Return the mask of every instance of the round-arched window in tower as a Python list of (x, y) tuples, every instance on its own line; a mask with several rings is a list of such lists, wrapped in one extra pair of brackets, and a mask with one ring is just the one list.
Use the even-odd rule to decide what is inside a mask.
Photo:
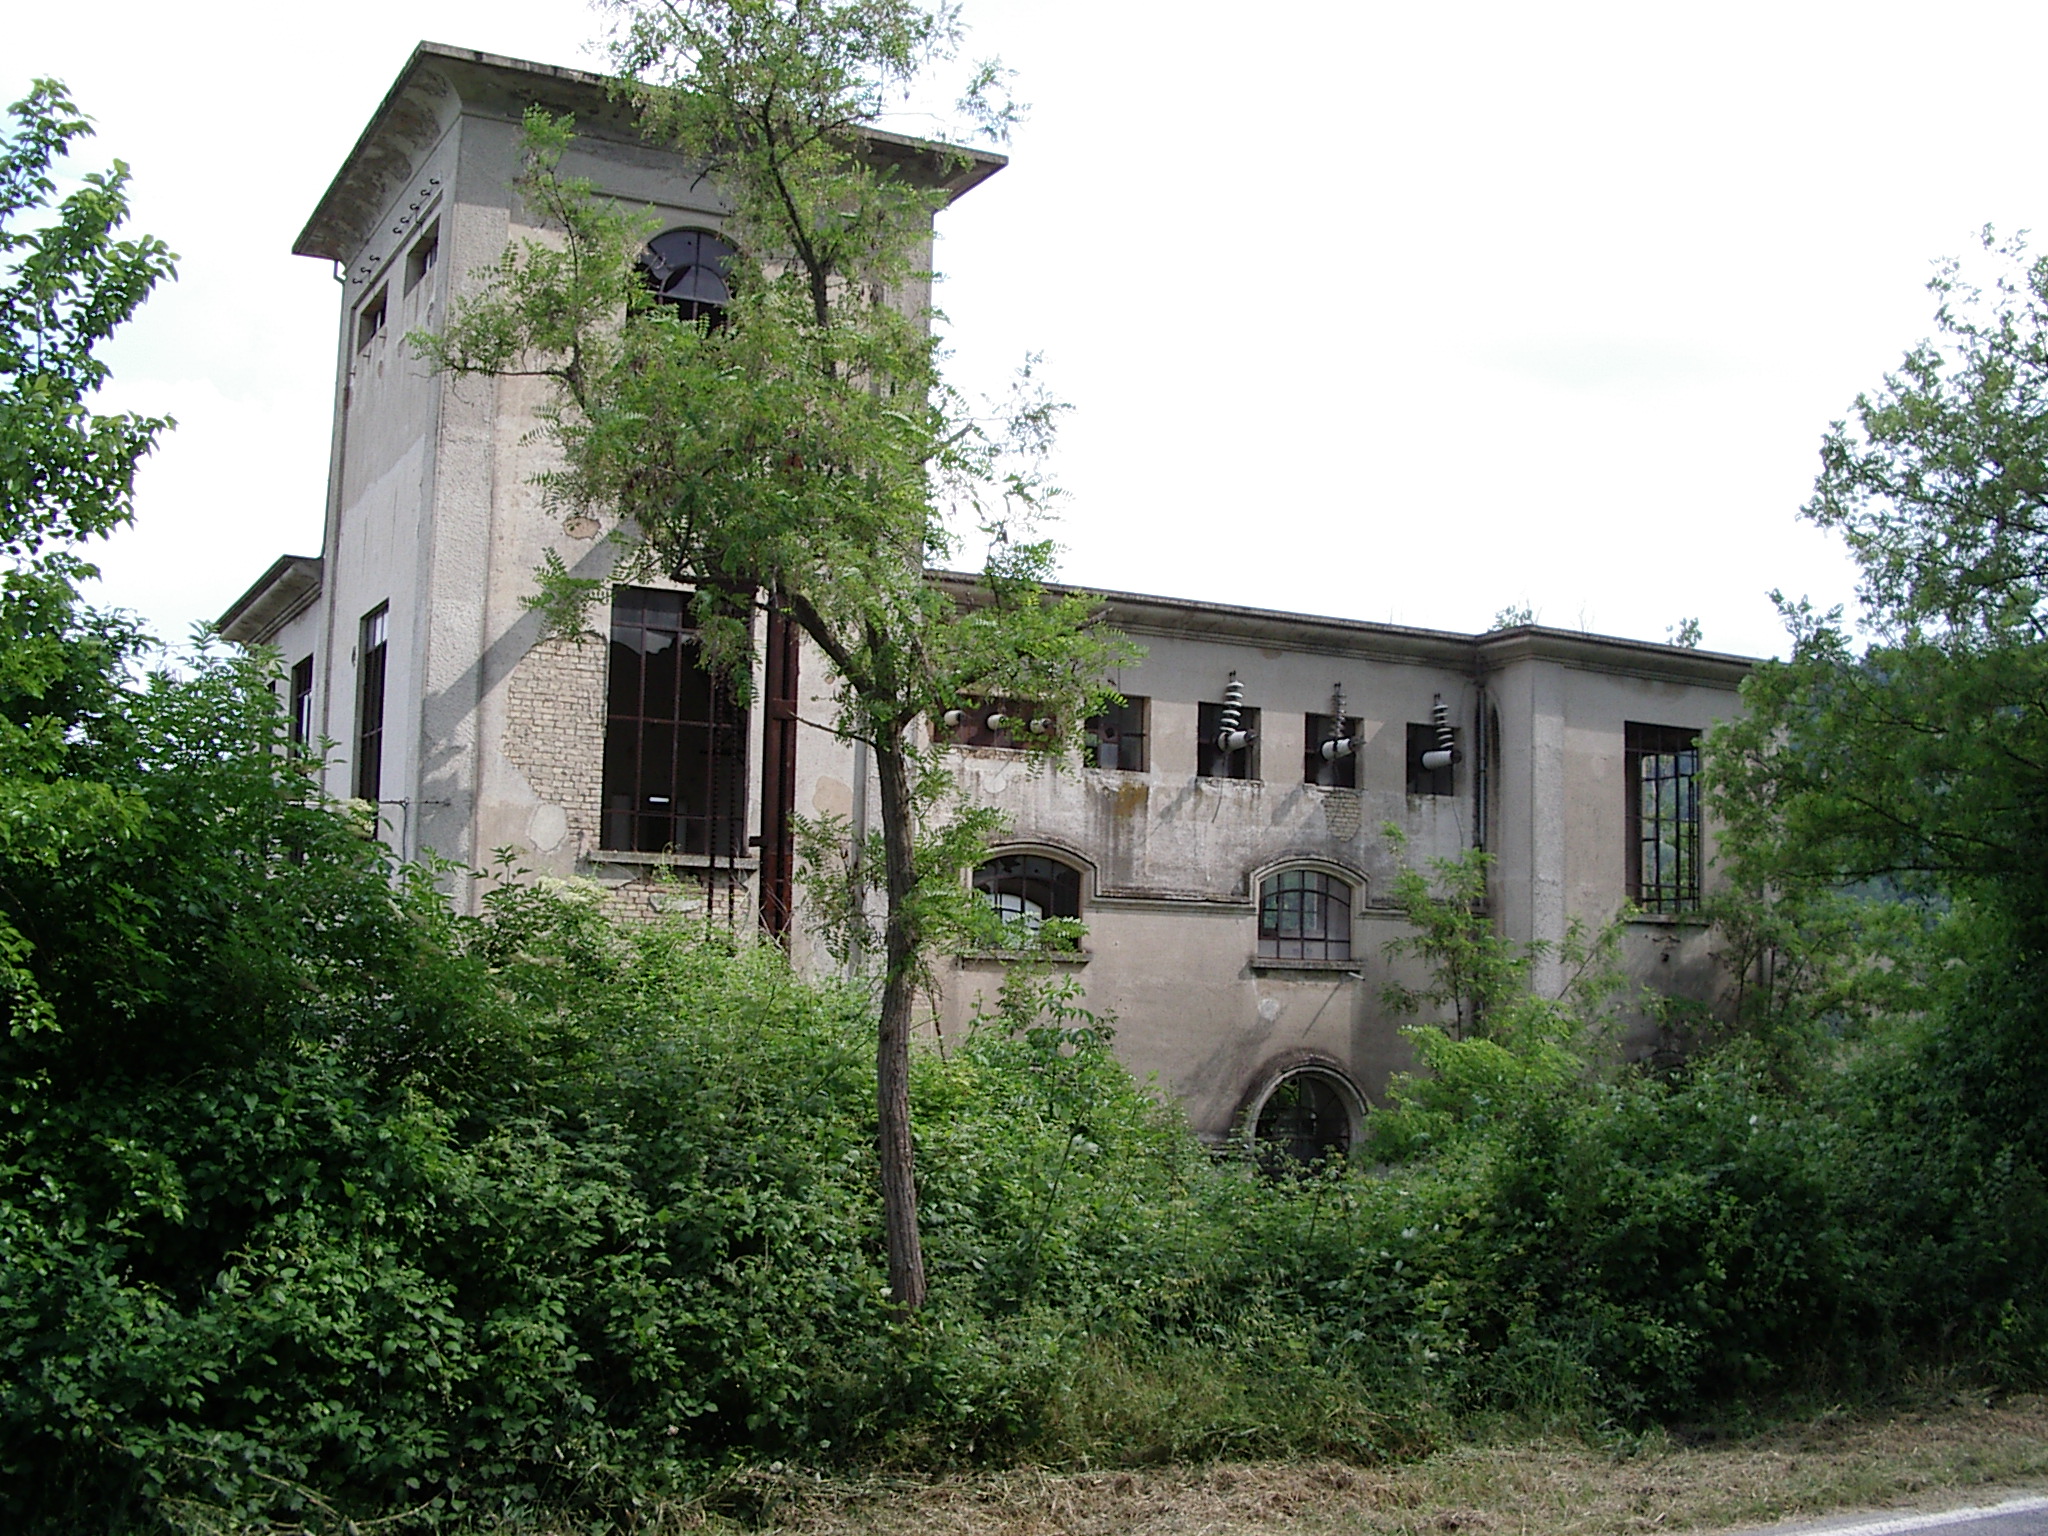
[(707, 230), (679, 228), (664, 232), (650, 240), (639, 261), (640, 270), (660, 301), (678, 306), (686, 320), (708, 319), (714, 323), (722, 317), (732, 295), (725, 276), (736, 250), (721, 237)]

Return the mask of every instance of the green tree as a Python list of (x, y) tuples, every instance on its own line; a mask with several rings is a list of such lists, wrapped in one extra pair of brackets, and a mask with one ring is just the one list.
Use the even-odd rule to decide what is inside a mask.
[(1725, 853), (1755, 886), (1879, 882), (1890, 892), (1988, 903), (2012, 923), (2011, 935), (2031, 957), (2048, 954), (2048, 598), (2048, 263), (1984, 236), (1999, 273), (1987, 288), (1966, 280), (1961, 263), (1947, 262), (1929, 285), (1937, 296), (1936, 335), (1913, 348), (1878, 390), (1857, 397), (1854, 423), (1837, 422), (1827, 436), (1807, 519), (1842, 534), (1860, 567), (1865, 645), (1857, 645), (1839, 615), (1780, 600), (1794, 643), (1789, 661), (1759, 665), (1745, 689), (1746, 716), (1719, 729), (1709, 753)]
[(1745, 714), (1709, 737), (1708, 763), (1723, 852), (1739, 887), (1761, 893), (1772, 949), (1798, 959), (1805, 996), (1763, 1000), (1822, 1041), (1874, 1014), (1878, 1023), (1836, 1086), (1846, 1138), (1835, 1181), (1862, 1243), (1857, 1292), (1888, 1334), (1976, 1352), (1990, 1371), (2035, 1380), (2048, 1362), (2048, 1114), (2038, 1087), (2048, 1069), (2042, 998), (2048, 997), (2048, 386), (2048, 261), (1985, 233), (1986, 282), (1953, 260), (1935, 274), (1936, 330), (1827, 434), (1808, 519), (1843, 535), (1861, 570), (1862, 637), (1852, 635), (1840, 615), (1781, 600), (1793, 641), (1789, 660), (1760, 664), (1744, 686)]
[[(880, 791), (882, 925), (878, 1082), (880, 1160), (893, 1298), (908, 1310), (925, 1299), (906, 1091), (919, 953), (957, 899), (958, 863), (921, 853), (920, 820), (937, 805), (934, 761), (919, 745), (924, 722), (980, 697), (1029, 701), (1030, 743), (1050, 751), (1069, 746), (1102, 698), (1119, 642), (1092, 627), (1089, 601), (1046, 592), (1051, 549), (1030, 532), (1053, 495), (1039, 468), (1058, 408), (1028, 384), (1000, 422), (977, 417), (942, 381), (928, 316), (915, 302), (933, 214), (949, 197), (938, 176), (912, 174), (870, 134), (890, 97), (958, 54), (957, 13), (904, 0), (636, 0), (618, 5), (614, 57), (647, 134), (707, 167), (733, 206), (725, 227), (737, 248), (723, 315), (689, 320), (655, 302), (634, 274), (645, 224), (558, 173), (567, 124), (530, 119), (530, 165), (520, 193), (560, 234), (509, 252), (488, 292), (462, 307), (428, 355), (456, 373), (541, 375), (560, 387), (547, 427), (561, 462), (542, 482), (557, 502), (616, 519), (625, 568), (691, 582), (709, 660), (744, 678), (757, 604), (795, 624), (831, 660), (839, 685), (838, 730), (871, 748)], [(994, 550), (977, 600), (960, 603), (925, 579), (924, 567), (953, 548), (948, 519), (978, 523)], [(553, 567), (542, 574), (542, 601), (561, 627), (575, 629), (597, 586)], [(999, 69), (974, 68), (962, 105), (982, 127), (1003, 126)], [(921, 147), (926, 165), (957, 169), (959, 152)]]
[[(96, 351), (173, 269), (173, 258), (160, 240), (116, 237), (127, 215), (127, 166), (86, 174), (69, 194), (58, 200), (55, 164), (89, 128), (60, 83), (40, 79), (9, 111), (11, 125), (0, 147), (0, 562), (0, 856), (52, 868), (104, 837), (125, 835), (139, 824), (141, 803), (89, 771), (95, 732), (120, 685), (120, 664), (141, 642), (128, 624), (80, 609), (78, 583), (96, 573), (74, 548), (131, 520), (136, 464), (171, 423), (164, 418), (94, 412), (86, 402), (108, 373)], [(0, 911), (0, 995), (16, 1032), (49, 1022), (29, 961), (35, 945), (16, 911)]]
[[(1520, 941), (1499, 935), (1486, 905), (1492, 855), (1476, 848), (1417, 867), (1408, 859), (1406, 838), (1390, 823), (1382, 832), (1401, 861), (1388, 890), (1412, 931), (1382, 945), (1388, 958), (1413, 958), (1427, 967), (1428, 981), (1417, 989), (1390, 981), (1381, 996), (1387, 1013), (1417, 1020), (1403, 1029), (1430, 1075), (1398, 1074), (1388, 1088), (1394, 1109), (1374, 1116), (1372, 1145), (1376, 1155), (1395, 1160), (1438, 1148), (1459, 1125), (1506, 1113), (1523, 1100), (1581, 1077), (1600, 1038), (1611, 1034), (1617, 1006), (1636, 991), (1625, 982), (1616, 957), (1620, 920), (1594, 931), (1574, 918), (1563, 941)], [(1561, 985), (1554, 996), (1536, 990), (1532, 973), (1537, 962), (1555, 958), (1562, 969)]]

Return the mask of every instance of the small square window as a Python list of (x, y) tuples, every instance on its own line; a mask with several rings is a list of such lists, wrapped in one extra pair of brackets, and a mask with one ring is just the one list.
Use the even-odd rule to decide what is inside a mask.
[(438, 222), (428, 228), (413, 246), (407, 257), (405, 280), (405, 291), (409, 296), (420, 282), (432, 273), (438, 262)]
[[(1410, 722), (1406, 731), (1407, 794), (1422, 796), (1451, 796), (1454, 792), (1455, 767), (1450, 765), (1434, 768), (1425, 765), (1424, 756), (1439, 749), (1438, 733), (1432, 724)], [(1455, 729), (1451, 732), (1454, 750), (1458, 734)]]
[(1197, 773), (1199, 777), (1259, 780), (1259, 710), (1254, 707), (1240, 707), (1238, 727), (1248, 738), (1243, 746), (1228, 749), (1218, 740), (1222, 732), (1225, 706), (1220, 703), (1203, 702), (1198, 705), (1198, 734)]
[(1325, 745), (1350, 737), (1354, 728), (1349, 719), (1321, 714), (1308, 714), (1305, 719), (1304, 783), (1326, 787), (1352, 789), (1357, 788), (1357, 761), (1354, 750), (1332, 755), (1325, 752)]
[(1143, 773), (1147, 768), (1147, 698), (1127, 697), (1085, 721), (1085, 764), (1092, 767)]
[(383, 333), (386, 327), (388, 306), (387, 302), (388, 290), (380, 289), (378, 293), (369, 301), (359, 315), (356, 339), (358, 350), (366, 350), (375, 339)]

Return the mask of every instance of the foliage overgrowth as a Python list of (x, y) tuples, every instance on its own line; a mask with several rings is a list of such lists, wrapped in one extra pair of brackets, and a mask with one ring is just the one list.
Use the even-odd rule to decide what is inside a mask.
[[(1098, 624), (1092, 598), (1048, 589), (1052, 548), (1034, 530), (1057, 496), (1042, 466), (1061, 407), (1025, 375), (1008, 410), (980, 415), (946, 385), (926, 294), (932, 221), (975, 168), (968, 152), (876, 134), (888, 101), (959, 55), (958, 8), (919, 0), (610, 0), (618, 25), (612, 54), (643, 133), (704, 169), (729, 207), (720, 224), (732, 243), (720, 313), (686, 319), (654, 298), (635, 266), (650, 232), (643, 218), (561, 171), (571, 125), (536, 109), (527, 116), (528, 167), (515, 190), (547, 232), (509, 250), (483, 290), (460, 301), (443, 335), (417, 338), (434, 365), (459, 375), (534, 376), (554, 386), (542, 422), (558, 464), (538, 478), (551, 503), (610, 523), (621, 579), (640, 572), (689, 583), (706, 658), (746, 687), (759, 609), (800, 631), (831, 665), (838, 733), (871, 751), (877, 789), (875, 848), (852, 846), (848, 934), (867, 928), (867, 886), (879, 897), (879, 933), (859, 935), (861, 953), (879, 962), (878, 1133), (892, 1295), (908, 1311), (926, 1296), (907, 1097), (909, 1044), (923, 958), (947, 930), (968, 840), (946, 825), (943, 775), (923, 741), (927, 722), (981, 700), (1029, 701), (1028, 748), (1072, 748), (1129, 646)], [(605, 572), (571, 573), (556, 559), (541, 570), (538, 606), (573, 631)], [(989, 536), (989, 559), (966, 598), (926, 578), (955, 547), (951, 513)], [(972, 69), (960, 105), (972, 128), (1001, 134), (1011, 115), (998, 65)]]
[[(607, 923), (580, 889), (497, 881), (480, 917), (464, 917), (337, 808), (317, 802), (278, 717), (263, 660), (198, 655), (178, 675), (133, 676), (126, 631), (80, 609), (70, 577), (43, 561), (35, 498), (9, 502), (15, 564), (47, 602), (8, 586), (0, 905), (8, 949), (0, 1086), (0, 1519), (10, 1531), (424, 1528), (552, 1519), (617, 1530), (738, 1461), (947, 1464), (1021, 1457), (1068, 1464), (1311, 1453), (1365, 1460), (1412, 1453), (1489, 1414), (1599, 1427), (1741, 1411), (1778, 1393), (1853, 1391), (1930, 1362), (2018, 1385), (2048, 1376), (2048, 1190), (2042, 1172), (2048, 971), (1990, 864), (1903, 906), (1921, 940), (1887, 957), (1864, 941), (1894, 934), (1772, 841), (1767, 817), (1730, 823), (1782, 882), (1749, 910), (1750, 955), (1790, 955), (1716, 1049), (1663, 1076), (1596, 1069), (1599, 986), (1573, 1000), (1528, 997), (1526, 955), (1483, 944), (1459, 865), (1401, 885), (1423, 953), (1472, 961), (1414, 1001), (1442, 1042), (1489, 1069), (1403, 1084), (1397, 1109), (1431, 1134), (1374, 1143), (1384, 1167), (1333, 1162), (1284, 1179), (1206, 1149), (1115, 1060), (1110, 1029), (1063, 986), (1022, 970), (967, 1040), (909, 1056), (933, 1300), (915, 1316), (893, 1305), (878, 1220), (874, 1007), (867, 993), (801, 984), (776, 949)], [(1765, 678), (1790, 711), (1747, 743), (1746, 771), (1774, 773), (1789, 828), (1821, 754), (1836, 652), (1822, 649)], [(13, 165), (72, 115), (53, 89), (18, 109)], [(118, 517), (147, 430), (98, 479)]]

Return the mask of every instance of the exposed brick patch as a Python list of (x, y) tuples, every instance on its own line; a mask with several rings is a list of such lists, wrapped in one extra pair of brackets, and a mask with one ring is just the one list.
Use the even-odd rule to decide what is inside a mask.
[(600, 906), (608, 915), (630, 921), (675, 919), (744, 932), (755, 922), (751, 873), (693, 866), (653, 867), (619, 881), (620, 865), (606, 866), (600, 851), (603, 747), (606, 722), (606, 647), (594, 634), (580, 640), (552, 639), (537, 643), (516, 666), (509, 681), (505, 751), (540, 800), (560, 806), (566, 814), (569, 841), (581, 872), (598, 875), (606, 887)]
[(563, 807), (574, 851), (581, 857), (598, 847), (602, 796), (602, 760), (606, 715), (606, 646), (593, 634), (579, 640), (556, 638), (537, 643), (517, 665), (509, 679), (504, 751), (542, 801)]
[(627, 921), (677, 920), (741, 932), (750, 927), (754, 909), (748, 872), (692, 868), (671, 870), (653, 870), (617, 884), (607, 883), (600, 907), (608, 916)]

